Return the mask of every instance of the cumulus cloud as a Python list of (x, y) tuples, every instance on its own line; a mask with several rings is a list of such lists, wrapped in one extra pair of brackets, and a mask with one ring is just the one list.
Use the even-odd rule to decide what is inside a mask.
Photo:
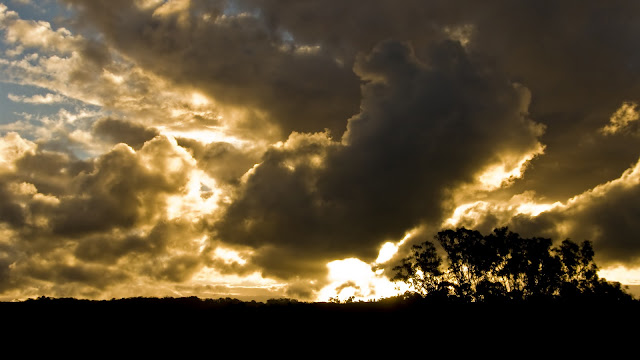
[(497, 227), (508, 226), (512, 230), (528, 236), (543, 236), (551, 238), (558, 242), (564, 239), (569, 238), (577, 241), (588, 240), (592, 241), (596, 250), (598, 263), (605, 267), (621, 265), (631, 268), (640, 266), (640, 244), (636, 238), (638, 228), (636, 219), (639, 214), (637, 203), (640, 180), (640, 163), (636, 163), (616, 179), (606, 182), (562, 202), (548, 203), (543, 201), (534, 193), (530, 192), (516, 195), (506, 201), (497, 201), (493, 199), (481, 200), (459, 206), (452, 217), (445, 222), (444, 226), (474, 228), (486, 233)]
[[(562, 200), (616, 177), (634, 161), (637, 155), (627, 150), (637, 145), (637, 139), (594, 141), (593, 137), (623, 101), (637, 99), (640, 88), (640, 51), (633, 44), (640, 30), (632, 15), (639, 11), (638, 4), (621, 1), (608, 2), (604, 9), (600, 1), (558, 2), (538, 3), (526, 0), (497, 0), (486, 3), (465, 0), (449, 1), (404, 1), (400, 3), (382, 0), (368, 1), (365, 7), (360, 2), (326, 1), (320, 6), (314, 1), (298, 1), (294, 4), (280, 0), (240, 0), (247, 9), (259, 9), (275, 28), (287, 29), (299, 42), (317, 44), (349, 62), (360, 52), (367, 51), (383, 39), (411, 40), (418, 54), (428, 51), (429, 45), (445, 38), (461, 40), (469, 51), (494, 61), (512, 80), (521, 83), (532, 91), (531, 117), (549, 126), (540, 141), (546, 145), (546, 156), (537, 158), (535, 167), (530, 168), (526, 185), (515, 184), (517, 193), (534, 187), (541, 196)], [(565, 178), (561, 184), (549, 182), (548, 178)]]
[(557, 239), (570, 238), (576, 240), (592, 240), (601, 264), (606, 266), (623, 264), (630, 267), (637, 267), (640, 263), (640, 244), (637, 240), (638, 225), (636, 220), (640, 213), (640, 209), (637, 204), (640, 188), (640, 167), (637, 163), (628, 169), (618, 178), (610, 181), (571, 198), (565, 203), (535, 217), (522, 216), (511, 219), (512, 227), (517, 229), (521, 228), (528, 233), (544, 232), (549, 236)]
[(82, 160), (72, 158), (68, 154), (43, 150), (16, 134), (9, 134), (2, 139), (3, 156), (6, 166), (0, 180), (0, 194), (3, 198), (0, 214), (0, 223), (10, 235), (2, 245), (2, 264), (12, 267), (3, 267), (3, 288), (39, 283), (75, 285), (64, 287), (66, 292), (76, 292), (76, 297), (84, 291), (99, 292), (112, 285), (139, 276), (160, 281), (182, 281), (201, 269), (206, 259), (201, 255), (203, 230), (195, 221), (184, 219), (168, 219), (169, 196), (185, 193), (195, 162), (187, 151), (170, 138), (158, 136), (148, 141), (137, 151), (122, 143), (116, 145), (108, 152), (94, 159)]
[(54, 30), (49, 22), (45, 21), (40, 21), (24, 20), (20, 19), (17, 13), (9, 10), (4, 4), (0, 4), (0, 29), (5, 31), (5, 42), (19, 46), (18, 51), (13, 51), (15, 55), (27, 49), (36, 48), (43, 51), (61, 54), (67, 54), (73, 51), (76, 47), (79, 39), (73, 36), (71, 32), (65, 28), (59, 28)]
[(386, 240), (400, 238), (405, 231), (425, 221), (440, 221), (448, 192), (460, 184), (476, 182), (474, 175), (486, 166), (498, 160), (503, 152), (526, 153), (537, 147), (542, 128), (526, 117), (527, 96), (500, 74), (473, 62), (458, 43), (448, 42), (435, 46), (425, 61), (418, 59), (408, 44), (390, 41), (380, 44), (370, 54), (359, 57), (355, 70), (364, 81), (361, 112), (349, 120), (348, 129), (339, 143), (323, 132), (312, 135), (294, 134), (281, 146), (268, 150), (262, 162), (248, 178), (240, 196), (229, 207), (222, 220), (215, 226), (217, 236), (226, 241), (260, 248), (255, 260), (277, 276), (293, 276), (309, 271), (325, 271), (324, 263), (333, 258), (346, 255), (375, 260), (380, 245)]
[(205, 144), (194, 139), (182, 138), (178, 138), (178, 144), (188, 150), (197, 161), (199, 167), (213, 177), (223, 183), (238, 183), (244, 174), (252, 168), (260, 159), (260, 152), (253, 149), (243, 149), (226, 142), (215, 141)]
[(321, 131), (326, 128), (337, 134), (344, 132), (345, 119), (358, 111), (358, 83), (349, 66), (341, 66), (331, 54), (323, 51), (296, 51), (297, 47), (288, 45), (284, 36), (273, 33), (263, 18), (250, 13), (224, 14), (225, 2), (207, 2), (203, 1), (158, 3), (141, 7), (130, 1), (75, 1), (68, 1), (78, 6), (83, 15), (99, 27), (115, 47), (144, 66), (178, 84), (196, 86), (226, 105), (255, 108), (269, 114), (267, 121), (277, 124), (285, 138), (292, 131)]
[(97, 121), (93, 124), (93, 133), (95, 134), (100, 138), (106, 139), (113, 143), (124, 143), (136, 149), (140, 149), (146, 141), (148, 141), (159, 135), (159, 132), (153, 128), (147, 128), (142, 125), (130, 122), (112, 118), (104, 118)]
[[(390, 241), (403, 250), (444, 226), (462, 225), (487, 230), (502, 224), (533, 235), (593, 240), (605, 261), (637, 264), (637, 246), (633, 240), (637, 163), (640, 138), (636, 134), (640, 88), (640, 50), (635, 44), (640, 28), (634, 17), (640, 5), (626, 1), (537, 2), (525, 0), (394, 1), (174, 0), (61, 0), (66, 18), (23, 19), (10, 3), (0, 4), (0, 79), (11, 87), (3, 97), (11, 106), (24, 108), (21, 121), (1, 126), (0, 148), (0, 291), (20, 297), (36, 288), (53, 294), (98, 297), (112, 293), (131, 294), (126, 284), (138, 283), (143, 294), (237, 291), (243, 286), (268, 286), (273, 293), (311, 298), (331, 286), (335, 292), (373, 293), (367, 283), (383, 276), (367, 274), (363, 283), (347, 276), (334, 282), (328, 264), (349, 259), (370, 273), (381, 246)], [(235, 285), (206, 281), (238, 275)], [(16, 86), (36, 86), (37, 92), (22, 91)], [(45, 114), (28, 114), (37, 103)], [(400, 242), (413, 229), (410, 241)]]
[(0, 171), (11, 171), (15, 170), (15, 162), (26, 154), (33, 153), (36, 148), (36, 144), (28, 140), (24, 139), (16, 132), (9, 132), (0, 139)]

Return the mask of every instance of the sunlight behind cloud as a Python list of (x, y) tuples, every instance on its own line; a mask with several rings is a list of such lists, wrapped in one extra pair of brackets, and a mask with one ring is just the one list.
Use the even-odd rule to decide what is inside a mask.
[(607, 267), (599, 270), (598, 275), (610, 281), (616, 281), (622, 284), (627, 285), (640, 285), (640, 268), (630, 268), (620, 265), (616, 265), (618, 266)]
[(177, 219), (175, 218), (189, 219), (196, 221), (203, 216), (211, 214), (218, 208), (218, 204), (221, 192), (217, 187), (215, 180), (208, 176), (204, 171), (197, 169), (192, 169), (190, 173), (189, 181), (183, 193), (171, 196), (167, 198), (167, 215), (169, 219)]
[(233, 263), (237, 263), (244, 266), (247, 262), (247, 260), (241, 256), (239, 252), (232, 249), (227, 248), (218, 246), (215, 250), (213, 256), (220, 259), (229, 264)]
[(356, 258), (350, 258), (346, 259), (333, 261), (327, 264), (329, 271), (328, 279), (330, 284), (321, 289), (318, 295), (318, 301), (328, 301), (336, 298), (342, 301), (346, 300), (352, 297), (357, 300), (369, 300), (387, 297), (394, 296), (402, 292), (398, 284), (392, 282), (380, 274), (376, 274), (370, 265)]
[(195, 107), (199, 107), (207, 105), (210, 103), (210, 100), (205, 96), (199, 93), (195, 92), (191, 95), (191, 104), (195, 106)]
[(15, 168), (14, 162), (26, 153), (33, 153), (38, 145), (28, 140), (24, 139), (18, 134), (14, 132), (10, 132), (0, 139), (0, 172), (7, 171), (13, 171)]
[(397, 242), (387, 242), (382, 245), (379, 251), (379, 254), (373, 265), (366, 263), (356, 258), (351, 258), (333, 261), (327, 264), (329, 271), (328, 279), (331, 283), (326, 286), (319, 292), (318, 299), (321, 301), (327, 301), (330, 299), (339, 299), (342, 301), (352, 297), (357, 300), (371, 300), (394, 296), (407, 291), (406, 284), (391, 282), (385, 274), (383, 269), (375, 269), (374, 266), (384, 263), (392, 259), (397, 252), (399, 247), (418, 231), (417, 228), (407, 232), (401, 240)]
[(527, 214), (533, 216), (537, 216), (541, 213), (562, 205), (559, 201), (555, 203), (551, 204), (524, 203), (521, 204), (517, 207), (516, 214)]
[(528, 163), (535, 157), (543, 153), (545, 148), (542, 144), (538, 143), (536, 148), (523, 156), (514, 157), (514, 156), (507, 157), (500, 163), (492, 165), (487, 168), (479, 175), (478, 179), (483, 188), (487, 190), (497, 189), (503, 186), (508, 185), (515, 180), (522, 177)]
[(565, 206), (560, 202), (551, 203), (537, 202), (535, 193), (529, 192), (515, 195), (507, 201), (499, 200), (480, 200), (462, 204), (456, 207), (451, 216), (443, 222), (443, 227), (457, 227), (463, 224), (467, 227), (473, 227), (486, 216), (493, 216), (501, 223), (506, 222), (514, 216), (521, 214), (528, 215), (534, 217), (558, 207)]
[(488, 207), (486, 202), (482, 201), (478, 201), (470, 203), (464, 204), (457, 206), (452, 215), (452, 216), (444, 221), (444, 226), (456, 226), (460, 223), (462, 219), (466, 217), (470, 217), (475, 218), (475, 214), (478, 210), (477, 209), (486, 211)]
[(384, 243), (380, 249), (378, 257), (375, 262), (377, 264), (381, 264), (386, 262), (390, 260), (397, 252), (399, 247), (405, 243), (417, 230), (414, 229), (406, 233), (403, 239), (396, 243), (388, 242)]
[[(188, 11), (191, 1), (192, 0), (167, 0), (159, 7), (154, 10), (153, 15), (154, 17), (159, 16), (157, 17), (169, 16), (182, 13), (183, 12)], [(151, 1), (147, 1), (146, 3), (141, 4), (148, 7), (156, 5)]]
[(120, 85), (124, 83), (125, 79), (122, 75), (117, 75), (105, 69), (103, 69), (103, 76), (107, 79), (111, 81), (116, 85)]
[[(532, 11), (526, 2), (427, 1), (380, 1), (132, 0), (0, 0), (0, 236), (0, 294), (106, 297), (149, 294), (245, 294), (259, 288), (269, 295), (327, 299), (370, 299), (394, 295), (401, 290), (389, 280), (394, 265), (418, 243), (442, 228), (463, 227), (485, 231), (500, 225), (560, 241), (564, 237), (592, 240), (604, 263), (633, 265), (640, 260), (637, 199), (640, 193), (640, 162), (633, 166), (640, 143), (639, 71), (640, 48), (634, 45), (640, 30), (624, 17), (639, 12), (640, 3), (582, 0), (580, 10), (550, 1)], [(623, 278), (622, 270), (605, 268), (604, 275)]]

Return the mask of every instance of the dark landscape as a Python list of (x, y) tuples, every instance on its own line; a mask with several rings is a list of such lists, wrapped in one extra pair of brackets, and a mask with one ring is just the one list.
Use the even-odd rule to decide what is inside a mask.
[[(379, 331), (392, 331), (387, 336), (404, 336), (408, 339), (430, 337), (449, 342), (452, 336), (474, 341), (493, 339), (531, 341), (540, 337), (585, 341), (585, 335), (602, 339), (623, 334), (623, 330), (640, 322), (640, 303), (619, 284), (599, 279), (589, 242), (577, 244), (567, 240), (553, 248), (549, 238), (524, 239), (504, 227), (484, 236), (476, 231), (461, 228), (441, 232), (435, 237), (447, 251), (444, 259), (440, 258), (433, 243), (429, 242), (414, 246), (414, 252), (395, 268), (396, 279), (413, 283), (415, 289), (402, 295), (371, 301), (337, 300), (326, 302), (307, 302), (284, 298), (256, 301), (243, 301), (229, 297), (216, 299), (192, 297), (164, 298), (141, 297), (100, 300), (40, 297), (23, 301), (0, 303), (0, 311), (5, 322), (19, 334), (35, 327), (52, 326), (74, 336), (108, 336), (153, 338), (201, 336), (233, 337), (237, 334), (246, 333), (263, 340), (283, 336), (300, 341), (311, 335), (329, 337), (343, 332), (354, 338), (364, 338)], [(454, 277), (456, 267), (466, 269)], [(417, 270), (430, 276), (417, 275)]]

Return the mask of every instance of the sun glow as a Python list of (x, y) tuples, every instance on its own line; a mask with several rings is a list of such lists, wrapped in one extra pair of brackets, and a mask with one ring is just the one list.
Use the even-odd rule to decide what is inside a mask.
[(214, 252), (214, 257), (224, 261), (225, 263), (229, 264), (236, 263), (244, 266), (247, 262), (247, 260), (241, 256), (240, 252), (227, 248), (221, 247), (217, 247)]
[(191, 96), (190, 102), (193, 106), (198, 107), (205, 106), (209, 104), (210, 104), (210, 100), (205, 96), (199, 93), (193, 93)]
[(404, 238), (397, 242), (387, 242), (382, 245), (379, 251), (379, 255), (373, 264), (369, 264), (357, 258), (349, 258), (341, 260), (336, 260), (326, 264), (329, 271), (328, 278), (330, 284), (324, 287), (320, 292), (318, 297), (319, 301), (326, 301), (337, 298), (342, 301), (352, 297), (358, 300), (370, 300), (393, 296), (403, 293), (408, 289), (405, 285), (392, 282), (389, 279), (384, 273), (384, 269), (377, 269), (376, 266), (385, 263), (392, 259), (397, 252), (399, 247), (407, 241), (418, 230), (414, 229), (406, 233)]
[(113, 82), (114, 84), (119, 85), (123, 84), (125, 80), (123, 76), (114, 74), (105, 69), (103, 71), (103, 76), (107, 79)]
[(226, 142), (239, 147), (249, 146), (249, 142), (234, 136), (228, 135), (225, 128), (211, 126), (194, 130), (189, 129), (185, 130), (177, 129), (172, 129), (165, 126), (158, 126), (158, 128), (162, 134), (176, 138), (183, 138), (192, 139), (205, 144), (209, 144), (215, 142)]
[(406, 233), (403, 239), (396, 243), (388, 242), (384, 243), (380, 249), (378, 257), (375, 262), (377, 264), (381, 264), (386, 262), (393, 258), (393, 257), (397, 252), (399, 247), (405, 243), (411, 236), (413, 236), (416, 230), (413, 230)]
[(358, 300), (370, 300), (397, 295), (399, 292), (398, 285), (390, 281), (380, 273), (374, 271), (371, 265), (364, 262), (356, 258), (348, 258), (346, 259), (333, 261), (327, 264), (329, 272), (328, 278), (331, 283), (326, 286), (319, 292), (318, 301), (327, 301), (333, 298), (337, 298), (341, 300), (345, 300), (352, 297)]
[(615, 281), (619, 282), (624, 285), (640, 285), (640, 268), (628, 268), (621, 265), (604, 268), (599, 270), (598, 275), (610, 281)]
[(167, 202), (167, 215), (168, 219), (185, 218), (189, 218), (195, 221), (205, 215), (213, 213), (218, 207), (221, 191), (217, 188), (215, 180), (211, 178), (201, 170), (192, 170), (189, 182), (185, 188), (185, 192), (178, 195), (168, 197)]

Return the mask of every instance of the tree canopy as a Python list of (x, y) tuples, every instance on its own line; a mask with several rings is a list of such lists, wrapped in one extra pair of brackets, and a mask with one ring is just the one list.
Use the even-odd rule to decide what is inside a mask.
[(427, 297), (444, 297), (473, 302), (486, 302), (500, 300), (581, 299), (602, 300), (632, 300), (631, 296), (624, 291), (619, 283), (609, 282), (598, 277), (598, 268), (594, 261), (595, 253), (591, 241), (584, 241), (579, 244), (567, 239), (554, 247), (551, 239), (538, 237), (524, 238), (506, 228), (499, 228), (487, 235), (464, 228), (444, 230), (437, 233), (435, 237), (440, 249), (430, 240), (412, 247), (410, 255), (405, 258), (394, 268), (395, 274), (392, 280), (408, 283), (414, 293)]

